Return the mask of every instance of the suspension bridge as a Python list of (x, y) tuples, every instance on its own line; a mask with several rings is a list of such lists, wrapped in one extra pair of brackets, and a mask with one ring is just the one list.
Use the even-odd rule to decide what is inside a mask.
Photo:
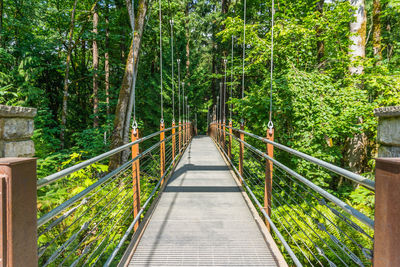
[[(180, 80), (180, 62), (178, 58), (178, 124), (175, 124), (175, 90), (172, 82), (172, 101), (173, 119), (171, 127), (165, 129), (163, 102), (162, 45), (160, 41), (160, 92), (161, 114), (160, 131), (142, 137), (136, 121), (135, 82), (132, 78), (132, 92), (129, 105), (133, 112), (131, 142), (38, 180), (35, 159), (13, 158), (0, 158), (0, 266), (373, 266), (400, 266), (400, 238), (399, 219), (400, 164), (398, 159), (377, 159), (375, 181), (306, 154), (274, 141), (274, 131), (272, 119), (273, 44), (273, 15), (272, 11), (271, 80), (268, 130), (264, 138), (246, 130), (244, 121), (232, 121), (232, 105), (228, 122), (226, 117), (227, 99), (226, 76), (227, 60), (224, 60), (225, 74), (212, 114), (208, 115), (208, 135), (197, 136), (197, 126), (190, 121), (190, 111), (184, 85)], [(319, 177), (348, 180), (352, 185), (363, 187), (367, 193), (376, 194), (374, 209), (375, 218), (367, 217), (362, 206), (352, 207), (340, 193), (325, 189), (317, 182)], [(110, 158), (127, 151), (131, 152), (131, 159), (114, 169), (108, 169)], [(244, 97), (245, 73), (245, 29), (246, 17), (244, 17), (242, 84), (242, 97)], [(171, 51), (173, 56), (173, 23), (171, 19)], [(161, 5), (160, 1), (160, 40), (161, 36)], [(313, 171), (302, 172), (304, 166)]]
[[(132, 142), (70, 167), (37, 181), (35, 159), (0, 159), (1, 177), (1, 257), (3, 266), (235, 266), (369, 266), (387, 266), (399, 260), (395, 251), (397, 244), (389, 243), (399, 237), (388, 214), (388, 205), (396, 205), (396, 196), (387, 201), (387, 186), (398, 184), (398, 171), (390, 175), (394, 163), (389, 160), (378, 160), (376, 181), (384, 187), (375, 189), (375, 182), (366, 178), (273, 141), (271, 132), (264, 138), (234, 127), (214, 120), (209, 127), (208, 136), (194, 136), (196, 129), (189, 121), (140, 138), (139, 130), (132, 130)], [(336, 177), (342, 177), (371, 191), (377, 190), (376, 222), (331, 192), (325, 190), (291, 167), (284, 165), (273, 156), (274, 151), (299, 159), (298, 164), (310, 163)], [(76, 180), (82, 183), (81, 177), (93, 179), (82, 190), (65, 196), (48, 206), (42, 201), (52, 195), (48, 191), (76, 186)], [(112, 156), (127, 149), (131, 150), (133, 158), (116, 169), (106, 172), (98, 172), (99, 162), (106, 162)]]

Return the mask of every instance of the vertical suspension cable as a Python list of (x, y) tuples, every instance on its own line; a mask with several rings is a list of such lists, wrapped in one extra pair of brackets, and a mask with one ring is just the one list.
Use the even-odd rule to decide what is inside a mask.
[(177, 60), (178, 66), (178, 109), (179, 115), (178, 113), (179, 118), (178, 118), (180, 123), (181, 121), (181, 111), (180, 94), (180, 85), (181, 87), (180, 80), (180, 66), (181, 60), (179, 59)]
[(135, 87), (136, 83), (135, 78), (136, 80), (135, 73), (135, 60), (134, 56), (135, 48), (135, 23), (134, 4), (134, 0), (132, 0), (131, 3), (131, 18), (132, 38), (132, 84), (131, 99), (130, 104), (133, 105), (133, 117), (132, 128), (136, 134), (137, 125), (136, 116), (136, 96)]
[(175, 105), (174, 100), (175, 102), (174, 87), (174, 41), (173, 37), (174, 21), (173, 19), (170, 20), (171, 28), (171, 53), (172, 77), (172, 100), (173, 118), (173, 123), (175, 123)]
[(225, 123), (226, 119), (226, 83), (227, 67), (227, 59), (224, 59), (224, 67), (225, 71), (224, 76), (223, 95), (223, 100), (224, 98), (223, 105), (223, 123)]
[[(234, 62), (233, 64), (234, 56), (234, 38), (236, 37), (232, 36), (232, 40), (231, 55), (231, 78), (230, 95), (230, 102), (231, 100), (232, 101), (232, 97), (233, 83), (233, 70)], [(230, 104), (230, 122), (232, 122), (232, 112), (233, 106), (232, 102)]]
[(272, 116), (272, 106), (273, 86), (273, 75), (274, 59), (273, 55), (274, 51), (274, 17), (275, 13), (274, 6), (274, 0), (272, 0), (272, 4), (271, 15), (272, 16), (271, 21), (271, 57), (270, 76), (270, 98), (269, 117), (268, 127), (271, 131), (273, 127)]
[(242, 50), (243, 55), (242, 72), (242, 99), (244, 96), (244, 86), (245, 72), (244, 67), (245, 69), (245, 56), (246, 38), (246, 0), (244, 0), (244, 12), (243, 29), (243, 52)]
[(161, 7), (162, 9), (161, 0), (159, 0), (159, 28), (160, 46), (160, 86), (161, 92), (160, 90), (161, 114), (161, 123), (165, 122), (164, 121), (163, 112), (163, 75), (162, 56), (162, 12)]
[[(243, 50), (242, 75), (242, 94), (241, 96), (243, 102), (244, 95), (245, 71), (245, 56), (246, 38), (246, 0), (244, 0), (244, 8), (243, 33)], [(241, 123), (244, 124), (243, 113), (242, 114)]]
[(223, 110), (222, 106), (223, 100), (222, 94), (223, 88), (223, 84), (224, 83), (220, 82), (220, 108), (219, 106), (220, 112), (220, 116), (219, 120), (221, 124), (222, 123), (223, 113), (222, 115)]
[(185, 84), (186, 83), (182, 82), (182, 92), (183, 90), (182, 97), (182, 108), (183, 116), (182, 120), (184, 123), (185, 119)]

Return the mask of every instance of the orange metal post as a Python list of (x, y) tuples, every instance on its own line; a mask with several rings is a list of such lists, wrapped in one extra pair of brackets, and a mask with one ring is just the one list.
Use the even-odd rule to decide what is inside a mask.
[[(172, 130), (172, 160), (176, 159), (175, 158), (175, 152), (176, 154), (175, 149), (176, 145), (175, 130), (175, 122), (173, 122), (172, 125), (173, 129)], [(175, 163), (172, 164), (175, 165)]]
[[(165, 169), (165, 142), (161, 142), (160, 147), (160, 177), (163, 177)], [(165, 138), (165, 134), (166, 133), (162, 132), (160, 134), (160, 141), (163, 141)], [(165, 128), (164, 123), (163, 121), (160, 125), (160, 131), (164, 131)], [(165, 183), (164, 182), (164, 179), (162, 179), (161, 184)]]
[[(271, 204), (272, 206), (271, 197), (272, 193), (273, 171), (273, 162), (269, 160), (266, 160), (265, 173), (264, 204), (264, 208), (266, 212), (269, 217), (271, 216)], [(273, 158), (274, 148), (272, 144), (267, 143), (266, 147), (267, 153), (269, 157)], [(271, 141), (274, 141), (274, 129), (268, 129), (267, 132), (267, 139)], [(268, 230), (270, 230), (270, 225), (267, 219), (265, 219), (266, 227), (267, 225)]]
[[(140, 210), (140, 163), (139, 159), (136, 159), (132, 164), (132, 170), (133, 192), (133, 217), (135, 218), (139, 212)], [(135, 159), (139, 154), (139, 144), (136, 144), (132, 146), (132, 159)], [(139, 130), (137, 129), (133, 129), (131, 133), (131, 141), (133, 142), (139, 139)], [(138, 228), (139, 224), (139, 222), (137, 222), (134, 227), (134, 231)]]
[(34, 267), (38, 266), (37, 247), (37, 190), (36, 159), (28, 158), (0, 158), (0, 243), (0, 255), (1, 257), (0, 266), (30, 266)]
[(400, 248), (400, 193), (400, 158), (378, 158), (376, 161), (376, 175), (375, 179), (376, 183), (375, 194), (375, 205), (374, 250), (373, 266), (385, 267), (396, 266), (400, 266), (400, 258), (399, 254)]
[(228, 156), (231, 160), (232, 156), (231, 158), (232, 148), (232, 127), (231, 129), (232, 125), (232, 121), (230, 121), (229, 124), (229, 135), (230, 133), (229, 138), (229, 143)]
[(226, 140), (226, 131), (225, 133), (226, 129), (226, 124), (227, 123), (223, 122), (223, 130), (222, 134), (223, 134), (222, 146), (223, 150), (225, 150)]
[(178, 127), (179, 134), (179, 138), (178, 143), (179, 141), (179, 153), (181, 153), (182, 143), (182, 126), (180, 121), (179, 123), (179, 129)]
[[(241, 141), (240, 145), (239, 162), (239, 172), (242, 177), (243, 177), (243, 168), (244, 152), (244, 145)], [(240, 140), (244, 141), (244, 134), (242, 133), (240, 133)], [(244, 130), (244, 123), (241, 123), (240, 129), (243, 130)], [(242, 183), (241, 179), (240, 182)]]

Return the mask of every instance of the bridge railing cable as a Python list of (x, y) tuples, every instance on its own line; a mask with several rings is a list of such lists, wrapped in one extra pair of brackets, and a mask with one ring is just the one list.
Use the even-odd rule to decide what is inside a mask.
[[(266, 219), (267, 226), (271, 229), (276, 241), (286, 247), (270, 222), (271, 220), (296, 257), (295, 260), (286, 248), (283, 253), (289, 263), (296, 264), (296, 258), (302, 264), (312, 266), (368, 266), (372, 264), (373, 251), (374, 221), (355, 208), (350, 206), (346, 200), (341, 200), (346, 197), (336, 192), (329, 192), (314, 183), (304, 175), (293, 170), (297, 168), (291, 163), (296, 162), (301, 165), (305, 160), (314, 164), (314, 174), (329, 173), (337, 179), (339, 174), (353, 182), (356, 176), (359, 183), (372, 191), (374, 183), (366, 182), (364, 177), (353, 174), (348, 171), (285, 146), (242, 130), (227, 126), (225, 132), (223, 126), (216, 123), (211, 123), (209, 132), (237, 175), (243, 182), (243, 187), (254, 202), (259, 211)], [(268, 142), (284, 152), (277, 155), (292, 164), (290, 168), (263, 152)], [(269, 162), (273, 163), (272, 179), (270, 188), (267, 183), (268, 167)], [(240, 154), (241, 145), (244, 146), (242, 163)], [(292, 160), (292, 156), (297, 156), (299, 161)], [(283, 153), (289, 153), (289, 157)]]
[[(183, 127), (175, 126), (146, 136), (133, 141), (128, 144), (77, 164), (43, 179), (38, 185), (38, 218), (37, 222), (38, 242), (38, 257), (40, 266), (98, 266), (107, 263), (114, 263), (122, 257), (123, 248), (127, 246), (126, 240), (135, 233), (142, 218), (159, 192), (162, 186), (173, 170), (191, 139), (186, 140), (177, 138), (183, 134)], [(125, 163), (113, 170), (108, 171), (108, 163), (111, 156), (124, 150), (132, 148), (140, 144), (140, 151)], [(165, 133), (165, 137), (161, 138), (161, 133)]]

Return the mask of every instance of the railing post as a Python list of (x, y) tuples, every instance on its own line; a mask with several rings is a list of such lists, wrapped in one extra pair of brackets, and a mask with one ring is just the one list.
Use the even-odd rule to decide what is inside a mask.
[(225, 133), (226, 129), (226, 124), (224, 120), (223, 125), (223, 129), (222, 136), (223, 134), (222, 146), (223, 150), (225, 150), (226, 140), (226, 131)]
[(400, 258), (399, 254), (400, 248), (400, 194), (400, 158), (379, 158), (376, 160), (375, 195), (375, 216), (374, 249), (374, 256), (373, 265), (381, 267), (400, 266)]
[(181, 153), (182, 143), (182, 125), (180, 120), (179, 122), (179, 129), (178, 127), (179, 135), (179, 141), (178, 139), (179, 145), (179, 154)]
[(37, 179), (36, 172), (36, 159), (28, 158), (1, 158), (0, 161), (0, 254), (0, 266), (38, 266), (37, 249), (37, 188), (36, 183)]
[[(243, 166), (244, 154), (244, 143), (240, 142), (240, 146), (239, 161), (239, 172), (242, 177), (243, 177), (243, 170), (244, 164)], [(240, 140), (243, 141), (244, 141), (244, 133), (241, 132), (240, 135)], [(244, 122), (242, 122), (240, 128), (243, 132), (244, 130)], [(240, 183), (242, 183), (242, 180), (240, 180)]]
[[(265, 178), (264, 199), (264, 208), (268, 216), (271, 217), (271, 209), (272, 201), (271, 203), (272, 194), (273, 172), (273, 162), (269, 160), (266, 160), (265, 173)], [(267, 155), (272, 158), (274, 153), (274, 148), (272, 144), (267, 143), (266, 145)], [(267, 130), (267, 139), (271, 141), (274, 141), (274, 129), (272, 128)], [(268, 230), (270, 230), (270, 225), (267, 219), (265, 219), (266, 227), (267, 225)]]
[[(165, 142), (162, 141), (165, 139), (165, 132), (161, 132), (160, 135), (160, 142), (161, 140), (160, 149), (160, 177), (163, 177), (165, 169)], [(165, 128), (164, 123), (165, 122), (161, 122), (160, 125), (160, 131), (164, 131)], [(165, 179), (162, 179), (161, 184), (163, 184), (164, 180)]]
[[(132, 166), (133, 196), (133, 218), (135, 218), (139, 212), (140, 210), (140, 162), (138, 158), (137, 160), (133, 161)], [(133, 142), (139, 139), (139, 131), (137, 128), (133, 128), (135, 129), (132, 129), (131, 137), (131, 141)], [(132, 159), (136, 158), (139, 154), (139, 144), (136, 144), (132, 146)], [(137, 222), (134, 227), (134, 231), (138, 228), (139, 224), (139, 222)]]
[(229, 121), (229, 144), (228, 155), (229, 159), (232, 159), (231, 155), (232, 151), (232, 131), (233, 133), (232, 128), (232, 121)]
[(172, 125), (172, 157), (173, 165), (175, 165), (174, 158), (175, 160), (175, 152), (176, 154), (175, 149), (176, 145), (175, 130), (175, 122), (173, 122)]

